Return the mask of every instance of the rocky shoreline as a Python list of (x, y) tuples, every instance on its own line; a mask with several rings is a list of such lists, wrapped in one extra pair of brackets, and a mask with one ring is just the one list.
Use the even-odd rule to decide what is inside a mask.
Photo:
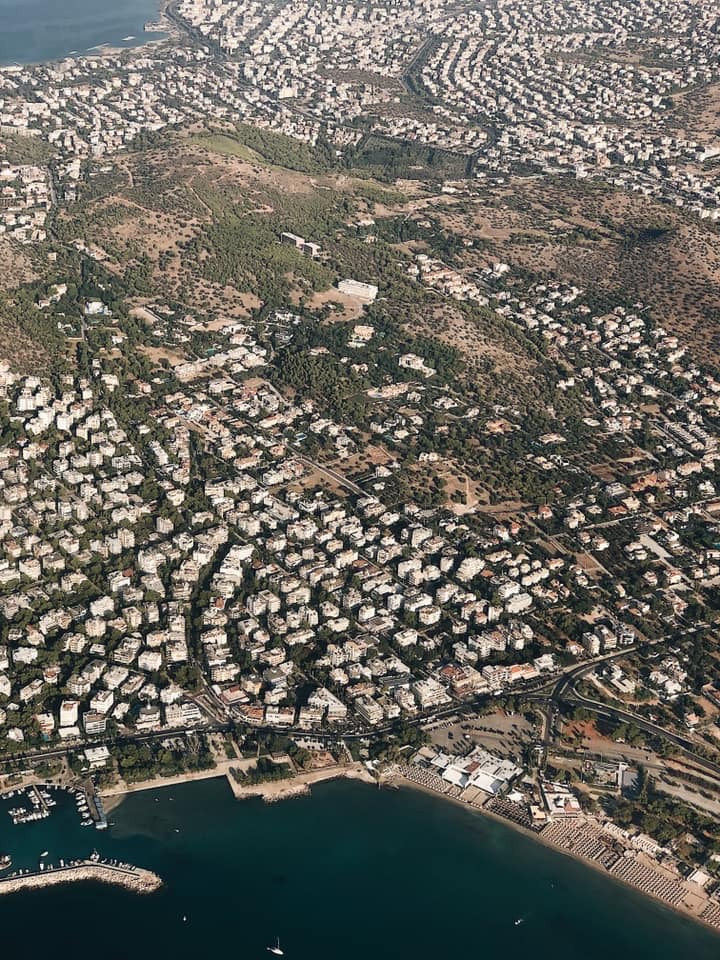
[(162, 878), (150, 871), (130, 865), (116, 865), (87, 860), (78, 861), (66, 866), (48, 867), (42, 871), (15, 874), (0, 880), (0, 895), (41, 888), (67, 883), (92, 881), (120, 886), (136, 894), (145, 895), (153, 893), (162, 887)]
[(262, 798), (267, 804), (309, 795), (313, 785), (331, 780), (342, 779), (358, 780), (376, 786), (376, 781), (361, 763), (335, 765), (307, 772), (300, 773), (288, 779), (246, 785), (238, 782), (229, 774), (227, 780), (236, 799)]

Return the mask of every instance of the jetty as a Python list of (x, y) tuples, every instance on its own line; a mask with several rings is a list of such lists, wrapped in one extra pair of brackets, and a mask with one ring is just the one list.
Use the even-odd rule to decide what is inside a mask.
[(0, 896), (32, 889), (39, 889), (66, 883), (91, 881), (116, 885), (138, 894), (150, 894), (162, 888), (162, 879), (153, 872), (125, 863), (102, 861), (93, 858), (84, 860), (77, 860), (66, 864), (61, 861), (61, 866), (47, 866), (38, 871), (19, 871), (0, 880)]
[(96, 829), (101, 830), (107, 829), (108, 823), (104, 807), (101, 796), (97, 792), (94, 782), (90, 779), (86, 784), (84, 788), (86, 802), (88, 806), (88, 811), (90, 816), (94, 822)]

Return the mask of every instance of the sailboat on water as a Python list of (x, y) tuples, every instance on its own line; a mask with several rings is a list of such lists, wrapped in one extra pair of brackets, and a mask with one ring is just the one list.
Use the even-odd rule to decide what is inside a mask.
[(277, 938), (275, 946), (268, 946), (267, 951), (277, 956), (284, 956), (284, 952), (280, 946), (280, 942), (279, 938)]

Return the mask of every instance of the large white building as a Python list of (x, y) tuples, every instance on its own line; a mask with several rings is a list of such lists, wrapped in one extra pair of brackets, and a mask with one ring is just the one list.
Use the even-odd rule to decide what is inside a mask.
[(351, 279), (344, 279), (338, 283), (338, 290), (342, 293), (370, 303), (374, 302), (379, 292), (376, 285), (365, 283)]
[(445, 781), (461, 788), (474, 787), (494, 796), (507, 789), (511, 781), (522, 774), (522, 770), (509, 760), (497, 757), (477, 745), (466, 757), (455, 757), (439, 751), (430, 758), (430, 765)]

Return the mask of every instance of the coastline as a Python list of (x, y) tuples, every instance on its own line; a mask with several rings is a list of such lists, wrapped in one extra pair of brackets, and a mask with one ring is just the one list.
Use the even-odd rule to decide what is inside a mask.
[(230, 760), (210, 769), (181, 774), (175, 776), (141, 781), (128, 784), (123, 782), (99, 792), (107, 813), (117, 808), (129, 794), (170, 787), (176, 785), (210, 779), (226, 779), (236, 800), (259, 798), (268, 803), (310, 795), (313, 784), (339, 779), (358, 780), (373, 785), (378, 783), (360, 762), (323, 768), (298, 774), (292, 778), (244, 786), (237, 782), (230, 772), (230, 768), (237, 765), (237, 761)]
[(129, 783), (122, 781), (112, 786), (98, 791), (106, 811), (108, 813), (118, 807), (127, 795), (134, 793), (169, 787), (181, 784), (210, 779), (218, 779), (229, 776), (229, 767), (233, 761), (227, 761), (206, 770), (188, 772), (168, 777), (161, 777)]
[(0, 61), (0, 75), (5, 70), (11, 70), (18, 67), (33, 67), (56, 64), (66, 60), (78, 60), (84, 58), (101, 58), (109, 56), (118, 56), (124, 53), (140, 51), (145, 48), (152, 48), (179, 38), (180, 32), (175, 23), (165, 15), (173, 0), (155, 0), (156, 12), (150, 19), (133, 28), (132, 42), (123, 42), (117, 39), (113, 41), (101, 42), (86, 48), (73, 50), (53, 56), (48, 56), (26, 60)]
[(394, 789), (410, 789), (453, 804), (467, 811), (474, 812), (521, 833), (528, 838), (570, 859), (583, 864), (612, 881), (632, 890), (658, 906), (672, 911), (688, 920), (696, 922), (720, 937), (720, 924), (711, 922), (681, 903), (672, 904), (611, 872), (595, 860), (553, 842), (540, 831), (534, 831), (489, 809), (486, 804), (470, 803), (460, 798), (436, 790), (426, 785), (410, 779), (397, 770), (387, 771), (377, 780), (362, 763), (335, 766), (299, 774), (294, 778), (244, 786), (236, 782), (228, 770), (216, 769), (134, 784), (114, 788), (102, 794), (108, 811), (116, 808), (129, 793), (151, 790), (193, 781), (225, 777), (236, 799), (261, 799), (268, 804), (311, 795), (313, 785), (338, 779), (356, 780), (379, 787)]
[[(238, 762), (227, 759), (214, 768), (128, 784), (122, 782), (99, 792), (107, 814), (117, 808), (129, 794), (162, 789), (183, 784), (213, 779), (226, 779), (235, 799), (261, 799), (267, 804), (311, 795), (313, 785), (339, 779), (355, 780), (378, 787), (414, 790), (477, 813), (517, 831), (547, 848), (585, 865), (609, 879), (633, 890), (647, 899), (720, 935), (720, 905), (701, 891), (691, 892), (697, 902), (694, 911), (683, 902), (673, 903), (612, 872), (600, 862), (553, 841), (541, 831), (533, 830), (488, 808), (486, 799), (482, 802), (471, 802), (410, 778), (399, 768), (389, 768), (376, 778), (362, 762), (335, 765), (300, 773), (291, 778), (249, 785), (237, 782), (230, 771)], [(122, 884), (126, 879), (130, 879), (130, 889), (135, 889), (135, 882), (140, 871), (129, 873), (105, 864), (83, 861), (81, 866), (47, 870), (40, 874), (0, 878), (0, 894), (40, 886), (83, 879)], [(700, 900), (717, 910), (716, 915), (709, 919), (701, 915), (704, 911), (698, 904)], [(652, 862), (649, 869), (663, 870), (661, 865)], [(7, 889), (9, 881), (17, 881), (17, 886)], [(154, 878), (161, 885), (160, 878)]]
[(246, 786), (239, 784), (229, 777), (230, 785), (236, 799), (262, 798), (266, 803), (271, 803), (303, 796), (310, 796), (312, 785), (337, 779), (359, 780), (371, 785), (378, 784), (361, 762), (324, 768), (299, 774), (292, 779), (268, 782)]
[(92, 881), (118, 886), (140, 895), (146, 895), (156, 892), (164, 884), (158, 875), (142, 868), (101, 863), (91, 860), (86, 860), (66, 866), (49, 867), (41, 872), (25, 873), (0, 879), (0, 896), (33, 889), (39, 889), (68, 883)]
[[(211, 938), (217, 949), (238, 952), (237, 926), (224, 924), (227, 936), (218, 934), (218, 917), (237, 917), (243, 921), (242, 953), (263, 955), (278, 934), (288, 957), (304, 960), (330, 955), (348, 933), (348, 918), (370, 889), (395, 908), (385, 929), (359, 921), (348, 950), (349, 960), (362, 960), (382, 946), (387, 954), (426, 960), (465, 950), (468, 931), (456, 923), (452, 937), (435, 919), (450, 915), (480, 926), (484, 949), (520, 960), (538, 943), (538, 960), (549, 960), (558, 954), (604, 960), (603, 950), (615, 945), (617, 956), (659, 960), (718, 960), (718, 940), (701, 927), (651, 907), (634, 897), (488, 821), (467, 818), (416, 793), (372, 789), (344, 780), (313, 789), (311, 799), (275, 806), (254, 802), (238, 806), (221, 782), (209, 781), (161, 792), (137, 793), (115, 818), (117, 824), (106, 833), (80, 830), (71, 807), (59, 808), (57, 821), (17, 831), (6, 825), (0, 844), (15, 854), (16, 866), (37, 871), (39, 851), (49, 847), (53, 864), (61, 854), (84, 860), (95, 841), (102, 858), (114, 858), (149, 868), (162, 877), (164, 886), (155, 897), (139, 897), (118, 887), (88, 882), (0, 899), (0, 914), (8, 946), (19, 949), (41, 913), (44, 924), (63, 930), (56, 945), (62, 955), (71, 952), (76, 925), (67, 923), (69, 912), (82, 912), (85, 939), (100, 943), (117, 922), (145, 932), (139, 952), (144, 959), (168, 952), (189, 960), (202, 954)], [(421, 918), (412, 936), (396, 925), (396, 917)], [(317, 932), (318, 898), (331, 895), (324, 908), (331, 915)], [(123, 960), (122, 938), (110, 941), (109, 960)], [(593, 942), (578, 953), (585, 931), (591, 929)], [(668, 950), (658, 930), (667, 932)]]
[[(516, 830), (545, 847), (580, 863), (643, 896), (657, 907), (668, 909), (685, 920), (698, 922), (705, 929), (720, 936), (720, 917), (701, 917), (700, 896), (696, 897), (695, 911), (682, 902), (671, 903), (634, 883), (574, 849), (569, 849), (537, 831), (507, 818), (487, 807), (487, 800), (471, 802), (411, 779), (400, 769), (391, 767), (375, 777), (364, 763), (347, 763), (301, 773), (294, 778), (244, 786), (235, 782), (229, 771), (220, 768), (179, 775), (174, 777), (116, 786), (102, 794), (108, 810), (116, 808), (129, 793), (146, 792), (180, 784), (225, 777), (236, 799), (262, 799), (266, 804), (310, 795), (314, 784), (340, 779), (356, 780), (371, 785), (393, 789), (410, 789), (480, 814), (497, 823)], [(125, 864), (104, 863), (93, 860), (81, 860), (57, 868), (49, 867), (41, 872), (22, 873), (0, 878), (0, 895), (66, 883), (87, 881), (114, 884), (139, 894), (151, 893), (162, 887), (162, 878), (148, 871)], [(718, 902), (705, 896), (704, 900), (715, 907)], [(582, 830), (581, 820), (575, 820)]]
[(623, 887), (631, 889), (637, 894), (661, 908), (669, 910), (676, 914), (697, 923), (720, 937), (720, 926), (709, 921), (681, 904), (674, 905), (652, 895), (630, 882), (608, 871), (598, 862), (552, 842), (539, 831), (534, 831), (491, 810), (485, 805), (470, 804), (457, 797), (442, 793), (416, 781), (410, 779), (397, 772), (388, 775), (381, 785), (401, 789), (410, 789), (455, 805), (471, 813), (476, 813), (521, 833), (529, 839), (540, 843), (546, 848), (582, 864)]

